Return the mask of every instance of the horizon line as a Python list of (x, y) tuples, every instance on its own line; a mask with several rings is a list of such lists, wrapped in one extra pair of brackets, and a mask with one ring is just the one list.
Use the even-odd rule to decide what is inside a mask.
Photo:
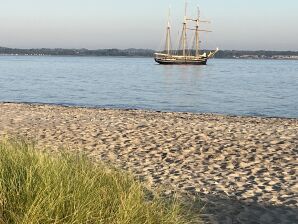
[[(0, 46), (0, 50), (2, 48), (6, 49), (29, 50), (39, 50), (43, 49), (52, 50), (56, 50), (60, 49), (67, 50), (86, 50), (90, 51), (105, 50), (119, 50), (123, 51), (128, 50), (143, 50), (154, 51), (159, 52), (160, 50), (153, 49), (149, 48), (110, 48), (99, 48), (95, 49), (81, 48), (72, 48), (54, 47), (56, 48), (49, 47), (45, 47), (27, 48), (9, 47)], [(269, 52), (267, 51), (276, 52), (298, 52), (298, 50), (270, 50), (260, 49), (256, 50), (248, 49), (225, 49), (218, 49), (221, 51), (249, 51), (253, 52), (262, 51)], [(203, 50), (211, 50), (209, 49), (200, 49)], [(191, 50), (190, 48), (189, 50)]]

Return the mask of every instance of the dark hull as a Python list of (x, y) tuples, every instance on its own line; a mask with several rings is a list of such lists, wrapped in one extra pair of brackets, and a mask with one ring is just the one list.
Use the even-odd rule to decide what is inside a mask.
[(167, 60), (156, 58), (155, 57), (155, 61), (160, 64), (167, 65), (206, 65), (207, 63), (208, 58), (204, 58), (201, 60), (174, 60), (176, 61)]

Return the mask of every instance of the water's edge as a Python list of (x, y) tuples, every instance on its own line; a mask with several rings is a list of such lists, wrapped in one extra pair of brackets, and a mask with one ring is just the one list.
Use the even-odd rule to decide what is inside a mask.
[(9, 104), (23, 105), (34, 106), (46, 106), (61, 107), (77, 109), (92, 109), (105, 110), (126, 111), (135, 111), (147, 113), (175, 114), (179, 114), (183, 115), (184, 114), (198, 116), (202, 115), (211, 116), (220, 116), (234, 118), (250, 118), (271, 119), (292, 120), (298, 120), (298, 117), (287, 117), (277, 116), (255, 115), (244, 115), (230, 114), (211, 112), (187, 112), (181, 111), (159, 110), (150, 109), (134, 108), (130, 108), (116, 107), (118, 106), (112, 107), (107, 107), (95, 105), (83, 105), (67, 103), (57, 104), (58, 103), (53, 103), (31, 102), (27, 102), (5, 101), (0, 101), (0, 105)]

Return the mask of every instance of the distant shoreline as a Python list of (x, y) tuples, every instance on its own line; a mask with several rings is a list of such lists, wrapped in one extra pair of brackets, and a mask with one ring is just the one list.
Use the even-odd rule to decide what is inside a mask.
[[(2, 56), (14, 56), (19, 57), (17, 56), (23, 57), (27, 57), (25, 56), (32, 57), (87, 57), (94, 57), (98, 58), (103, 57), (110, 57), (127, 58), (153, 58), (153, 56), (120, 56), (116, 55), (112, 56), (110, 55), (106, 56), (102, 56), (84, 55), (85, 56), (81, 55), (38, 55), (34, 54), (30, 55), (14, 54), (0, 54), (0, 58)], [(282, 58), (259, 58), (249, 57), (245, 58), (237, 57), (232, 58), (228, 57), (224, 58), (225, 57), (214, 57), (214, 59), (221, 59), (240, 60), (277, 60), (296, 61), (298, 60), (298, 56), (297, 58), (290, 58), (286, 57)]]
[[(0, 56), (69, 56), (92, 57), (112, 56), (119, 57), (153, 57), (155, 50), (149, 49), (136, 49), (132, 48), (126, 49), (100, 49), (96, 50), (82, 49), (64, 49), (60, 48), (52, 49), (46, 48), (24, 49), (0, 47)], [(220, 50), (215, 56), (215, 58), (234, 59), (257, 59), (292, 60), (298, 60), (298, 51), (268, 51), (260, 50), (256, 51), (238, 50)], [(209, 51), (207, 50), (201, 50), (204, 51)]]
[(85, 58), (92, 57), (99, 57), (97, 58), (104, 57), (110, 57), (127, 58), (151, 58), (154, 56), (126, 56), (110, 55), (104, 56), (106, 55), (101, 56), (87, 55), (57, 55), (35, 54), (3, 54), (0, 53), (0, 56), (22, 56), (27, 57), (25, 56), (34, 57), (87, 57)]

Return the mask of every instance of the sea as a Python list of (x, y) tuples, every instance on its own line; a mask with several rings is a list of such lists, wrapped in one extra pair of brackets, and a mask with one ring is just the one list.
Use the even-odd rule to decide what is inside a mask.
[(263, 60), (241, 59), (217, 59), (209, 60), (207, 66), (184, 65), (160, 65), (155, 63), (153, 58), (103, 57), (14, 56), (0, 56), (0, 102), (20, 102), (103, 108), (140, 109), (158, 111), (205, 113), (213, 113), (229, 115), (298, 118), (298, 61), (290, 60)]

